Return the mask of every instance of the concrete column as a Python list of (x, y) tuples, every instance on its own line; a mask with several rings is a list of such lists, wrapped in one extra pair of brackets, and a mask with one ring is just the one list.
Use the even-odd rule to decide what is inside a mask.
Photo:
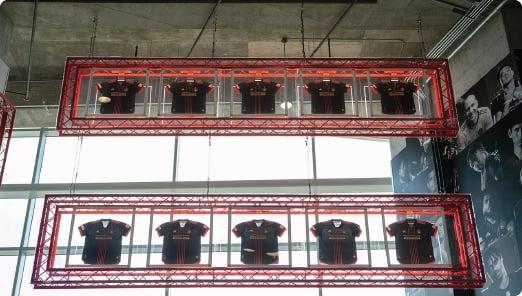
[(0, 8), (0, 59), (4, 61), (4, 63), (7, 59), (7, 55), (10, 38), (11, 38), (13, 29), (13, 25), (11, 21), (7, 16), (5, 12)]

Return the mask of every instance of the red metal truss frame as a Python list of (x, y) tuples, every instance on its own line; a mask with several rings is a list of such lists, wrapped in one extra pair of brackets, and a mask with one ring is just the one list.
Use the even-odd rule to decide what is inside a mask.
[(4, 169), (8, 151), (10, 141), (12, 134), (13, 129), (16, 110), (14, 106), (8, 99), (5, 95), (0, 92), (0, 185), (3, 179)]
[[(458, 130), (458, 125), (448, 64), (448, 60), (438, 59), (392, 59), (296, 58), (127, 58), (105, 57), (68, 57), (66, 63), (57, 123), (57, 128), (61, 135), (210, 135), (292, 135), (343, 136), (354, 135), (361, 136), (454, 137)], [(282, 115), (278, 116), (238, 116), (218, 117), (193, 115), (187, 116), (163, 116), (159, 117), (131, 116), (119, 116), (78, 117), (76, 110), (78, 106), (81, 75), (91, 69), (133, 69), (170, 70), (168, 69), (217, 69), (224, 72), (231, 70), (246, 69), (257, 71), (264, 69), (299, 69), (303, 70), (336, 69), (371, 70), (386, 71), (395, 76), (401, 76), (401, 71), (410, 70), (408, 77), (415, 76), (415, 71), (428, 70), (434, 74), (430, 76), (435, 86), (436, 114), (431, 118), (425, 118), (401, 116), (394, 117), (316, 116), (303, 116), (295, 117)]]
[[(356, 195), (338, 194), (305, 195), (299, 194), (137, 194), (55, 194), (47, 195), (45, 200), (31, 281), (35, 288), (99, 288), (122, 287), (377, 287), (433, 287), (474, 288), (483, 286), (485, 278), (470, 196), (461, 194)], [(253, 268), (246, 266), (211, 267), (207, 266), (172, 268), (167, 266), (151, 266), (144, 268), (122, 266), (114, 267), (73, 267), (57, 268), (54, 264), (61, 216), (82, 209), (90, 213), (97, 210), (105, 214), (109, 212), (119, 213), (132, 211), (137, 214), (148, 214), (155, 209), (171, 209), (194, 208), (221, 210), (234, 208), (269, 209), (288, 209), (300, 212), (316, 209), (337, 211), (341, 208), (360, 211), (361, 207), (367, 210), (378, 212), (382, 210), (399, 213), (404, 212), (405, 208), (422, 212), (430, 207), (441, 209), (445, 215), (453, 215), (459, 258), (458, 264), (450, 267), (433, 265), (416, 267), (392, 265), (388, 267), (346, 266), (339, 267), (317, 266), (302, 267), (276, 266)]]

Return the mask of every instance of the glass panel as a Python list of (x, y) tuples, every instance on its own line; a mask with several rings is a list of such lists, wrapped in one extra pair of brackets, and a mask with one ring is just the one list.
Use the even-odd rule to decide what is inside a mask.
[(208, 138), (192, 138), (184, 137), (180, 139), (179, 154), (178, 181), (205, 181), (210, 172), (210, 180), (259, 180), (282, 179), (305, 179), (311, 176), (310, 172), (312, 166), (310, 162), (311, 158), (307, 156), (307, 146), (303, 137), (295, 137), (282, 139), (281, 137), (212, 137), (210, 147)]
[(94, 295), (101, 296), (117, 296), (121, 295), (130, 296), (140, 296), (144, 295), (151, 296), (161, 296), (165, 295), (164, 289), (152, 288), (146, 288), (106, 289), (99, 288), (93, 289), (74, 289), (73, 294), (71, 290), (63, 289), (34, 289), (30, 281), (34, 259), (34, 256), (28, 256), (26, 259), (26, 263), (22, 280), (20, 295), (27, 296), (67, 296), (72, 294), (76, 296), (90, 296)]
[(7, 159), (6, 161), (2, 183), (5, 184), (23, 184), (25, 183), (30, 184), (31, 182), (38, 143), (38, 137), (33, 137), (31, 138), (12, 138), (9, 147)]
[(13, 256), (0, 256), (0, 274), (3, 276), (0, 276), (0, 295), (11, 295), (11, 291), (13, 283), (14, 277), (14, 272), (16, 268), (17, 257)]
[[(168, 181), (172, 180), (174, 145), (173, 138), (157, 137), (120, 137), (116, 138), (100, 137), (83, 138), (78, 165), (78, 177), (76, 182), (137, 182)], [(42, 170), (41, 183), (63, 183), (72, 182), (77, 149), (80, 142), (77, 138), (49, 138), (44, 159), (44, 166)]]
[(49, 137), (46, 141), (45, 154), (44, 152), (43, 163), (40, 178), (40, 183), (70, 183), (72, 180), (75, 156), (79, 140), (75, 137)]
[(391, 172), (390, 161), (391, 155), (388, 141), (380, 140), (370, 140), (347, 138), (321, 137), (316, 137), (316, 152), (317, 176), (319, 179), (326, 178), (370, 178), (391, 177)]
[(18, 247), (20, 243), (25, 215), (25, 211), (27, 203), (27, 199), (8, 199), (4, 200), (0, 200), (0, 217), (2, 217), (2, 225), (9, 225), (9, 227), (3, 227), (2, 231), (2, 235), (0, 237), (0, 247)]

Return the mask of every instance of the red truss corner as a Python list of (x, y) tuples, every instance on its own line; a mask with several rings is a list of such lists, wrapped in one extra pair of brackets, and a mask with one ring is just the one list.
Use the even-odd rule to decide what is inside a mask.
[(0, 110), (1, 114), (0, 123), (0, 185), (2, 181), (9, 145), (12, 134), (16, 110), (13, 104), (9, 101), (5, 95), (0, 92)]
[[(275, 135), (360, 136), (453, 137), (457, 134), (458, 126), (448, 61), (441, 59), (396, 59), (296, 58), (127, 58), (105, 57), (69, 57), (66, 61), (57, 125), (60, 135)], [(206, 109), (202, 114), (176, 114), (171, 109), (173, 98), (166, 90), (168, 83), (182, 79), (204, 80), (211, 83), (213, 89), (204, 97)], [(242, 114), (242, 99), (237, 83), (257, 80), (277, 82), (280, 87), (276, 92), (274, 110), (268, 114)], [(119, 111), (102, 112), (99, 87), (103, 82), (125, 80), (140, 82), (140, 88), (131, 111), (124, 114)], [(306, 84), (320, 79), (346, 82), (342, 115), (335, 112), (312, 111), (312, 100)], [(375, 84), (384, 81), (399, 81), (415, 85), (413, 113), (383, 111)]]
[[(470, 196), (461, 194), (367, 195), (326, 194), (318, 195), (258, 194), (210, 194), (206, 195), (188, 194), (66, 194), (62, 195), (46, 195), (31, 281), (35, 288), (183, 287), (424, 287), (477, 288), (483, 285), (485, 278)], [(421, 216), (443, 217), (444, 235), (440, 227), (437, 234), (442, 238), (452, 231), (451, 264), (432, 263), (428, 264), (393, 264), (389, 259), (395, 254), (387, 249), (394, 245), (384, 237), (384, 243), (372, 235), (383, 235), (382, 229), (370, 235), (371, 230), (382, 216), (382, 225), (388, 225), (384, 217), (390, 221), (412, 215)], [(233, 243), (228, 232), (228, 242), (222, 237), (213, 241), (213, 237), (223, 236), (234, 219), (251, 219), (255, 215), (283, 215), (276, 218), (287, 222), (288, 242), (286, 251), (280, 246), (279, 254), (288, 253), (287, 264), (250, 266), (230, 263), (231, 254), (238, 256), (239, 250), (231, 251)], [(368, 249), (361, 253), (360, 260), (366, 251), (371, 259), (368, 264), (330, 265), (309, 263), (315, 239), (297, 233), (308, 233), (310, 225), (290, 221), (317, 221), (318, 215), (344, 215), (361, 218)], [(151, 242), (153, 230), (152, 225), (176, 215), (211, 215), (208, 248), (208, 264), (178, 265), (149, 264), (149, 257), (161, 255), (161, 250), (152, 251), (157, 243)], [(121, 258), (127, 262), (120, 265), (86, 265), (79, 261), (83, 242), (72, 238), (78, 226), (95, 217), (127, 217), (132, 227)], [(291, 260), (293, 253), (303, 258), (300, 252), (308, 252), (307, 264), (300, 260)], [(387, 264), (375, 260), (383, 257), (370, 254), (383, 254), (388, 257)], [(143, 232), (136, 230), (139, 223), (149, 223)], [(139, 241), (143, 239), (149, 233), (148, 243), (140, 245)], [(227, 254), (228, 261), (212, 259)], [(138, 254), (140, 250), (147, 254), (147, 264), (143, 263), (145, 254)], [(378, 218), (369, 224), (368, 217)], [(385, 251), (373, 252), (384, 246)]]

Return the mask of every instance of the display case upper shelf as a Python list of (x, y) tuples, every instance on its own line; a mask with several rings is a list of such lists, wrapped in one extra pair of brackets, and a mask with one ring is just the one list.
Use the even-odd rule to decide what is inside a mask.
[(69, 57), (66, 62), (57, 126), (61, 135), (319, 135), (412, 136), (455, 137), (458, 126), (447, 60), (419, 59), (274, 58), (131, 58), (109, 57)]

